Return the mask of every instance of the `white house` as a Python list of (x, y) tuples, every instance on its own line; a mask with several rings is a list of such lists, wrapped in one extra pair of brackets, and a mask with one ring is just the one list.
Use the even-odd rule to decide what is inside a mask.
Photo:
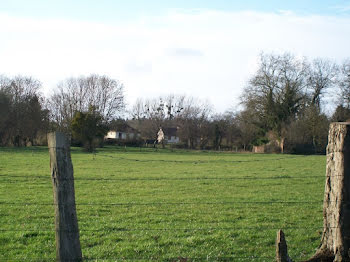
[(175, 144), (180, 142), (180, 140), (178, 136), (177, 137), (177, 132), (178, 128), (163, 128), (165, 142), (168, 144)]
[(138, 132), (134, 129), (128, 126), (129, 127), (123, 128), (120, 130), (110, 130), (104, 138), (106, 139), (104, 140), (130, 140), (135, 139), (140, 136), (139, 135)]

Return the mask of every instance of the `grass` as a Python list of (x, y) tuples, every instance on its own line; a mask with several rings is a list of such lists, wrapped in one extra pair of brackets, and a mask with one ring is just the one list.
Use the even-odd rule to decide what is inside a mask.
[[(138, 260), (185, 261), (185, 257), (190, 261), (273, 261), (275, 254), (275, 239), (278, 228), (284, 229), (288, 244), (290, 256), (297, 261), (311, 257), (320, 242), (322, 230), (322, 212), (324, 188), (325, 156), (307, 156), (260, 154), (248, 154), (162, 150), (106, 147), (95, 154), (82, 153), (78, 148), (71, 149), (74, 169), (77, 210), (83, 256), (87, 260)], [(0, 148), (0, 260), (18, 261), (31, 260), (55, 260), (54, 213), (48, 149), (43, 147), (27, 148)]]

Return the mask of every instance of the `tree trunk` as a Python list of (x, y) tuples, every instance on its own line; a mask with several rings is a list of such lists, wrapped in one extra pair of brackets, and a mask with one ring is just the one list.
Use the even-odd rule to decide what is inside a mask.
[(314, 150), (315, 155), (317, 152), (316, 139), (314, 135), (312, 138)]
[(330, 126), (327, 150), (327, 160), (326, 179), (324, 203), (324, 228), (320, 247), (313, 258), (307, 261), (350, 261), (349, 253), (350, 243), (350, 123), (332, 123)]

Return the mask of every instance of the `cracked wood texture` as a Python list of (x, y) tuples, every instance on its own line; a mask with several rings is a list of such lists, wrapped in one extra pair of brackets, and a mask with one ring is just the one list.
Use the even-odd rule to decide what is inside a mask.
[(350, 261), (349, 255), (350, 241), (350, 122), (345, 123), (333, 123), (330, 125), (327, 150), (327, 161), (324, 206), (324, 227), (320, 247), (313, 258), (308, 261)]
[(63, 133), (58, 132), (48, 133), (48, 144), (50, 156), (50, 167), (52, 179), (55, 211), (56, 246), (56, 257), (57, 261), (82, 261), (82, 255), (79, 237), (78, 221), (76, 211), (74, 185), (73, 168), (70, 153), (69, 141)]
[(285, 238), (284, 232), (281, 230), (279, 230), (277, 234), (276, 245), (276, 262), (292, 262), (288, 255), (287, 244)]

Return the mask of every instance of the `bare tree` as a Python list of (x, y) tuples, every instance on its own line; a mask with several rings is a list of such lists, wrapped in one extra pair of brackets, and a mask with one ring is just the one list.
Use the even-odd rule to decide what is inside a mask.
[(28, 142), (33, 143), (34, 138), (37, 136), (39, 131), (47, 129), (47, 112), (43, 107), (43, 98), (39, 91), (41, 87), (41, 82), (31, 77), (17, 76), (13, 78), (9, 78), (2, 76), (0, 79), (0, 107), (3, 108), (2, 113), (0, 131), (0, 139), (3, 144), (24, 145)]
[(183, 109), (177, 119), (179, 126), (179, 133), (181, 141), (186, 141), (189, 148), (195, 148), (199, 145), (202, 149), (208, 143), (210, 134), (209, 135), (208, 123), (210, 115), (212, 111), (212, 106), (206, 101), (201, 101), (192, 97), (189, 97), (184, 100)]
[(219, 150), (225, 148), (233, 150), (233, 146), (240, 147), (241, 137), (241, 133), (238, 126), (239, 122), (236, 114), (232, 112), (226, 112), (223, 114), (216, 114), (211, 116), (210, 121), (210, 131), (211, 139), (214, 149)]
[(131, 114), (135, 124), (135, 128), (139, 130), (142, 138), (146, 140), (149, 139), (157, 139), (157, 133), (160, 127), (164, 126), (164, 122), (166, 117), (164, 110), (164, 106), (161, 98), (156, 98), (154, 99), (137, 99), (137, 100), (132, 109)]
[(41, 82), (38, 80), (31, 77), (15, 76), (11, 81), (10, 88), (11, 86), (11, 91), (13, 94), (16, 103), (17, 102), (23, 100), (27, 99), (26, 98), (34, 96), (38, 94), (39, 90), (41, 87)]
[(53, 119), (61, 129), (70, 132), (70, 125), (74, 115), (77, 112), (87, 112), (92, 105), (103, 118), (107, 122), (119, 116), (119, 115), (124, 109), (124, 100), (123, 85), (117, 80), (112, 79), (106, 76), (91, 75), (87, 77), (69, 78), (59, 83), (54, 93), (50, 98), (49, 105)]
[(236, 149), (241, 146), (240, 141), (241, 136), (242, 138), (242, 133), (240, 129), (239, 124), (238, 118), (236, 113), (233, 113), (229, 111), (226, 111), (224, 115), (224, 120), (227, 124), (227, 128), (225, 134), (226, 143), (226, 147), (230, 148), (232, 150), (234, 145), (235, 147), (236, 145)]
[(338, 71), (337, 65), (329, 60), (318, 58), (312, 61), (312, 63), (307, 66), (307, 84), (310, 96), (311, 104), (316, 106), (319, 110), (321, 110), (320, 105), (321, 107), (321, 100), (325, 92), (330, 88), (336, 84), (336, 80)]
[(136, 128), (141, 131), (141, 136), (145, 139), (156, 139), (158, 131), (160, 127), (178, 127), (178, 134), (182, 141), (186, 141), (186, 145), (190, 148), (194, 148), (198, 146), (203, 147), (209, 142), (210, 135), (208, 126), (210, 113), (212, 109), (208, 102), (201, 101), (192, 97), (187, 97), (183, 95), (173, 95), (163, 96), (152, 99), (138, 99), (134, 105), (131, 113), (134, 120), (137, 124)]
[(184, 107), (185, 96), (179, 95), (169, 94), (171, 95), (157, 97), (152, 99), (144, 99), (138, 98), (133, 107), (131, 113), (132, 119), (134, 120), (135, 126), (141, 133), (141, 136), (145, 139), (156, 139), (158, 131), (160, 127), (172, 127), (177, 126), (177, 120), (183, 111)]
[(245, 110), (252, 111), (259, 119), (258, 126), (266, 132), (273, 131), (278, 139), (282, 152), (284, 143), (284, 128), (296, 115), (300, 110), (305, 102), (304, 99), (306, 92), (306, 67), (305, 60), (298, 59), (290, 54), (287, 53), (282, 55), (272, 55), (261, 54), (259, 68), (255, 75), (250, 80), (248, 86), (244, 89), (244, 93), (242, 97), (242, 103), (245, 107)]
[(179, 116), (183, 109), (184, 103), (186, 97), (183, 95), (179, 95), (169, 94), (171, 95), (157, 97), (152, 99), (143, 99), (139, 98), (135, 103), (132, 109), (131, 114), (133, 119), (151, 118), (156, 117), (160, 119), (167, 120), (171, 120)]
[(339, 99), (341, 104), (345, 105), (345, 107), (350, 109), (350, 59), (348, 59), (342, 64), (341, 68), (338, 82), (340, 91), (339, 94)]
[(250, 150), (252, 145), (255, 144), (258, 139), (265, 135), (265, 130), (261, 128), (260, 127), (260, 120), (258, 115), (253, 110), (245, 109), (237, 114), (236, 119), (237, 119), (237, 123), (240, 135), (239, 134), (238, 140), (241, 145), (242, 146), (244, 151), (249, 150)]
[(5, 145), (8, 140), (10, 134), (9, 125), (12, 108), (12, 97), (10, 87), (10, 79), (4, 76), (0, 76), (0, 113), (1, 111), (0, 118), (0, 145), (4, 143)]

